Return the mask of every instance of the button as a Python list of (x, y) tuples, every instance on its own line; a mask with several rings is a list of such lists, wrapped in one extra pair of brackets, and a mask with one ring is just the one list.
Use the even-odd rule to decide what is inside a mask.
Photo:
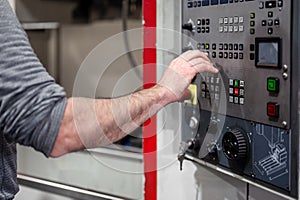
[(210, 19), (206, 19), (205, 22), (206, 25), (210, 25)]
[(201, 49), (204, 50), (205, 48), (205, 44), (203, 44), (205, 43), (201, 44)]
[(228, 2), (228, 0), (220, 0), (220, 4), (227, 4)]
[(219, 92), (220, 91), (220, 87), (219, 86), (215, 86), (215, 92)]
[(266, 1), (265, 5), (267, 9), (268, 8), (275, 8), (276, 6), (276, 1)]
[(250, 29), (250, 33), (251, 35), (255, 34), (255, 29), (251, 28), (253, 29)]
[(217, 93), (215, 93), (215, 100), (219, 100), (220, 99), (220, 95)]
[(244, 30), (244, 26), (239, 26), (239, 32), (243, 32)]
[(214, 92), (215, 87), (213, 86), (215, 85), (211, 85), (210, 88), (210, 92)]
[(223, 43), (219, 44), (219, 50), (223, 50), (223, 44), (221, 44)]
[(201, 50), (201, 44), (199, 42), (197, 45), (197, 49)]
[(223, 52), (219, 52), (219, 58), (223, 58), (224, 54), (223, 56)]
[(229, 50), (233, 50), (233, 44), (229, 44)]
[(197, 7), (198, 5), (197, 1), (194, 1), (194, 7)]
[(218, 4), (218, 0), (211, 0), (211, 5), (217, 5)]
[(228, 32), (233, 32), (233, 26), (228, 26)]
[(233, 59), (233, 53), (231, 52), (229, 52), (229, 59)]
[(228, 44), (224, 44), (224, 50), (228, 50)]
[(239, 80), (234, 80), (234, 87), (239, 87)]
[(203, 81), (201, 85), (201, 90), (204, 91), (206, 90), (206, 82)]
[(225, 52), (224, 54), (224, 58), (227, 59), (228, 57), (228, 52)]
[[(216, 79), (215, 83), (218, 84), (220, 83), (220, 78), (218, 77), (214, 78)], [(217, 87), (217, 86), (216, 85), (216, 87)]]
[(273, 17), (273, 12), (271, 11), (268, 12), (268, 17), (271, 18)]
[(267, 20), (262, 20), (261, 24), (262, 26), (266, 26), (267, 24)]
[(233, 24), (234, 20), (233, 17), (229, 17), (228, 22), (229, 20), (229, 24)]
[(240, 86), (242, 89), (245, 85), (245, 82), (242, 80), (240, 80)]
[(264, 9), (264, 3), (265, 2), (261, 1), (259, 3), (259, 9)]
[(236, 16), (234, 18), (234, 22), (236, 25), (239, 21), (239, 18), (240, 17)]
[(234, 59), (238, 59), (238, 53), (235, 52), (234, 55)]
[(197, 21), (197, 25), (201, 25), (201, 19), (198, 19)]
[(268, 33), (269, 35), (273, 34), (273, 29), (272, 28), (268, 28)]
[(210, 49), (210, 45), (209, 44), (205, 44), (205, 49), (208, 50)]
[(233, 96), (229, 96), (229, 102), (232, 103), (233, 103), (234, 99)]
[(239, 27), (238, 26), (234, 26), (234, 32), (238, 32), (239, 28), (238, 30)]
[(278, 0), (278, 7), (283, 7), (283, 1), (282, 0)]
[(224, 24), (228, 24), (228, 18), (226, 16), (224, 19)]
[(239, 17), (239, 23), (243, 23), (244, 21), (244, 17)]
[(239, 94), (240, 96), (244, 96), (244, 89), (239, 89)]
[(255, 54), (254, 53), (250, 53), (250, 60), (254, 60), (255, 58)]
[(277, 26), (281, 25), (280, 24), (280, 20), (279, 19), (275, 19), (274, 21), (274, 25)]
[(201, 1), (198, 1), (198, 7), (201, 7)]
[(214, 42), (212, 45), (212, 49), (215, 50), (216, 50), (216, 44)]
[(233, 79), (229, 79), (229, 86), (233, 86), (234, 84), (234, 80)]
[(239, 59), (243, 59), (243, 53), (239, 53)]
[(238, 50), (238, 44), (234, 44), (234, 50)]
[(233, 88), (229, 88), (229, 94), (233, 94)]
[(233, 0), (229, 0), (229, 3), (233, 3)]
[(205, 19), (202, 19), (202, 23), (201, 21), (202, 25), (205, 25)]
[(216, 52), (212, 52), (212, 58), (216, 58)]
[(219, 18), (219, 24), (223, 24), (224, 21), (223, 18)]
[(223, 31), (223, 26), (220, 26), (219, 28), (219, 32), (222, 33)]
[(270, 77), (268, 78), (267, 79), (267, 90), (270, 92), (279, 93), (279, 88), (280, 82), (278, 78)]
[(242, 45), (244, 44), (239, 44), (239, 50), (242, 51), (243, 51), (244, 46)]
[(250, 26), (253, 27), (255, 26), (255, 21), (250, 21)]
[(250, 13), (250, 19), (254, 19), (255, 17), (255, 13)]
[(206, 27), (205, 32), (208, 33), (210, 32), (210, 27)]
[(228, 32), (228, 26), (224, 26), (224, 32)]
[(240, 105), (244, 105), (244, 98), (240, 98), (239, 100), (241, 101), (239, 101)]
[(268, 104), (267, 102), (267, 114), (269, 117), (278, 118), (279, 116), (279, 104), (273, 102), (269, 102)]
[(210, 80), (210, 81), (213, 85), (214, 81), (214, 77), (211, 77)]
[(197, 32), (200, 33), (201, 33), (201, 27), (197, 27)]
[(207, 97), (205, 96), (206, 94), (206, 92), (204, 91), (201, 92), (201, 97), (203, 98)]
[(239, 96), (239, 88), (234, 88), (234, 94), (235, 96)]
[(274, 20), (270, 19), (268, 21), (268, 26), (273, 26), (273, 21)]
[(239, 104), (239, 97), (234, 97), (234, 102), (235, 104)]
[(188, 8), (192, 8), (193, 6), (193, 2), (188, 2), (187, 5)]
[(202, 6), (208, 6), (209, 4), (209, 0), (202, 0)]
[(201, 30), (202, 33), (205, 33), (205, 27), (202, 27)]

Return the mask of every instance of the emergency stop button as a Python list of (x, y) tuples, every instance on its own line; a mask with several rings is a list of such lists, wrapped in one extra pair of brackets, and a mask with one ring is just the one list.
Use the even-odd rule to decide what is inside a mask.
[(275, 118), (279, 118), (279, 108), (280, 108), (278, 103), (270, 102), (268, 103), (267, 104), (267, 115), (270, 117)]

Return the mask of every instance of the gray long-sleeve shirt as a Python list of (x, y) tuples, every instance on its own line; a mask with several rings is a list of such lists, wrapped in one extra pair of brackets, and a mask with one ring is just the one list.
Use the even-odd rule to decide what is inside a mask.
[(7, 1), (8, 0), (0, 0), (0, 199), (12, 199), (18, 190), (16, 178), (16, 143), (32, 147), (48, 156), (49, 156), (53, 147), (63, 115), (66, 105), (66, 96), (64, 90), (54, 82), (54, 80), (46, 71), (34, 53), (29, 43), (26, 35), (15, 16)]

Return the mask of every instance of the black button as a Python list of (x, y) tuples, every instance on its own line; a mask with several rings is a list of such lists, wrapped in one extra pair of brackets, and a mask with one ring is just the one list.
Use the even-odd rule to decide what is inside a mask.
[(228, 2), (228, 0), (220, 0), (220, 4), (227, 4)]
[(239, 59), (243, 59), (243, 53), (239, 53)]
[(208, 33), (210, 32), (210, 27), (206, 27), (205, 32)]
[(205, 22), (206, 20), (206, 25), (210, 25), (210, 19), (206, 19)]
[(253, 27), (255, 26), (255, 21), (250, 21), (250, 26)]
[(250, 44), (250, 51), (254, 51), (255, 49), (255, 45), (254, 44)]
[(234, 50), (238, 50), (238, 44), (234, 44)]
[(201, 1), (198, 1), (198, 7), (201, 7)]
[(273, 17), (273, 12), (271, 11), (268, 12), (268, 17), (271, 18)]
[(234, 0), (235, 2), (239, 2), (239, 0)]
[(188, 8), (192, 8), (193, 6), (193, 2), (188, 2), (187, 5)]
[(205, 33), (206, 30), (205, 27), (202, 27), (201, 30), (202, 33)]
[(219, 58), (223, 58), (223, 52), (219, 52)]
[(283, 1), (282, 0), (278, 0), (278, 7), (282, 7), (283, 5)]
[(267, 9), (268, 8), (275, 8), (276, 6), (276, 1), (266, 1), (265, 5)]
[(234, 55), (234, 59), (238, 59), (238, 53), (235, 52)]
[(280, 24), (280, 20), (279, 19), (275, 19), (274, 21), (274, 25), (277, 26), (281, 25)]
[(194, 1), (194, 7), (197, 7), (198, 6), (198, 2), (196, 1)]
[(233, 50), (233, 44), (229, 44), (229, 50)]
[(231, 52), (229, 52), (229, 59), (233, 59), (233, 53)]
[(216, 50), (216, 44), (214, 42), (212, 45), (212, 49), (215, 50)]
[(229, 0), (229, 3), (233, 3), (233, 0)]
[(228, 44), (224, 44), (224, 50), (228, 50)]
[(211, 0), (211, 5), (217, 5), (218, 4), (218, 0)]
[(266, 26), (267, 24), (267, 20), (262, 20), (261, 24), (262, 26)]
[(239, 50), (242, 51), (243, 51), (244, 47), (244, 45), (243, 44), (239, 44)]
[(202, 25), (205, 25), (205, 19), (202, 19)]
[(224, 54), (224, 58), (228, 58), (228, 52), (225, 52)]
[(254, 53), (250, 53), (250, 60), (254, 60), (255, 58), (255, 54)]
[(201, 33), (201, 27), (197, 27), (197, 32), (200, 33)]
[(268, 26), (273, 26), (273, 21), (274, 20), (270, 19), (268, 21)]
[(197, 45), (197, 49), (201, 50), (201, 43), (198, 43)]
[(221, 44), (223, 43), (219, 44), (219, 50), (223, 50), (223, 44)]
[(199, 19), (197, 21), (197, 25), (201, 25), (201, 21), (203, 20)]
[(269, 35), (273, 34), (273, 29), (272, 28), (268, 28), (268, 34), (271, 34)]
[(201, 49), (203, 49), (204, 51), (205, 47), (205, 44), (203, 44), (205, 43), (201, 44)]
[(259, 9), (264, 9), (264, 3), (265, 2), (261, 1), (259, 3)]
[(212, 52), (212, 58), (216, 58), (216, 52)]
[(253, 35), (255, 34), (255, 29), (253, 28), (250, 29), (250, 34)]

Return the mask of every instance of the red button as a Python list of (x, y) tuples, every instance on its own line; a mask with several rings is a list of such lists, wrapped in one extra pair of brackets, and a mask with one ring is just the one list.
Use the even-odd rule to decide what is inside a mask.
[(239, 88), (234, 88), (234, 95), (237, 96), (239, 95)]
[(269, 102), (268, 104), (267, 102), (267, 115), (270, 117), (278, 118), (279, 116), (279, 105), (276, 103)]

